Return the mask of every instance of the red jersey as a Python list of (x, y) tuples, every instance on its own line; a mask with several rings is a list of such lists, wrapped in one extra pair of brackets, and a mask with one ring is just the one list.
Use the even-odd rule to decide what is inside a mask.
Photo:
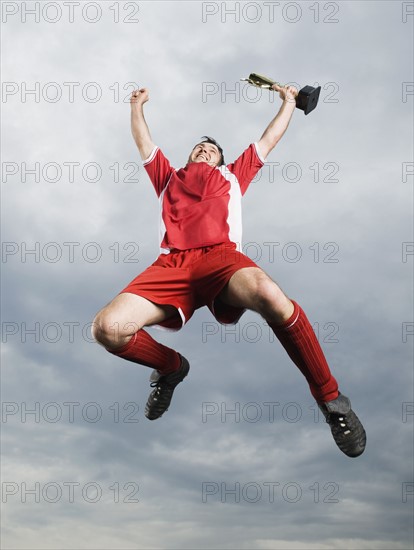
[(226, 166), (212, 167), (205, 162), (190, 163), (178, 170), (173, 168), (157, 145), (149, 157), (143, 163), (160, 201), (160, 231), (161, 253), (168, 253), (173, 249), (184, 250), (209, 246), (233, 241), (240, 249), (242, 233), (241, 199), (253, 179), (264, 163), (257, 143), (253, 143), (232, 163)]

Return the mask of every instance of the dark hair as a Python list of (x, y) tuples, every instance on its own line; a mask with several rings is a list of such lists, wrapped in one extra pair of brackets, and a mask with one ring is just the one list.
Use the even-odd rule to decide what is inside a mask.
[(202, 136), (202, 139), (201, 143), (210, 143), (216, 146), (218, 149), (221, 156), (221, 159), (218, 165), (219, 166), (221, 166), (225, 164), (223, 150), (221, 146), (219, 144), (214, 138), (207, 136)]

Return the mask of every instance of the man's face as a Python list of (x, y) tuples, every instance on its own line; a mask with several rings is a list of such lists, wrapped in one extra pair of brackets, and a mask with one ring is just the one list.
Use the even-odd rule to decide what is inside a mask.
[(221, 155), (218, 149), (213, 143), (203, 142), (196, 145), (192, 151), (189, 158), (188, 162), (205, 162), (214, 167), (220, 163), (221, 159)]

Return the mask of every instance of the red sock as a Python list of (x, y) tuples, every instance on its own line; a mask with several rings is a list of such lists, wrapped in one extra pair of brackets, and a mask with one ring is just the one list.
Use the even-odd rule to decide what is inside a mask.
[(177, 352), (155, 341), (148, 333), (141, 329), (136, 333), (132, 337), (123, 347), (107, 351), (124, 359), (150, 367), (157, 370), (163, 375), (176, 371), (181, 366), (181, 357)]
[(269, 324), (277, 337), (294, 363), (300, 370), (308, 381), (312, 395), (319, 402), (325, 402), (338, 398), (338, 386), (337, 382), (331, 373), (322, 350), (317, 339), (314, 331), (303, 310), (296, 302), (292, 301), (294, 307), (294, 311), (291, 317), (286, 321), (281, 324)]

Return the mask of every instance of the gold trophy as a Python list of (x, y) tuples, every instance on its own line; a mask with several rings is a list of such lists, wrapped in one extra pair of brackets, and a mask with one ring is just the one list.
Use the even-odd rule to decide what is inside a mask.
[[(305, 116), (313, 110), (315, 109), (318, 103), (321, 87), (314, 88), (314, 87), (307, 85), (299, 91), (297, 96), (295, 99), (297, 108), (304, 111)], [(272, 86), (275, 84), (283, 88), (283, 85), (267, 77), (257, 73), (251, 73), (248, 78), (242, 78), (241, 81), (246, 81), (250, 84), (259, 88), (273, 90)]]

